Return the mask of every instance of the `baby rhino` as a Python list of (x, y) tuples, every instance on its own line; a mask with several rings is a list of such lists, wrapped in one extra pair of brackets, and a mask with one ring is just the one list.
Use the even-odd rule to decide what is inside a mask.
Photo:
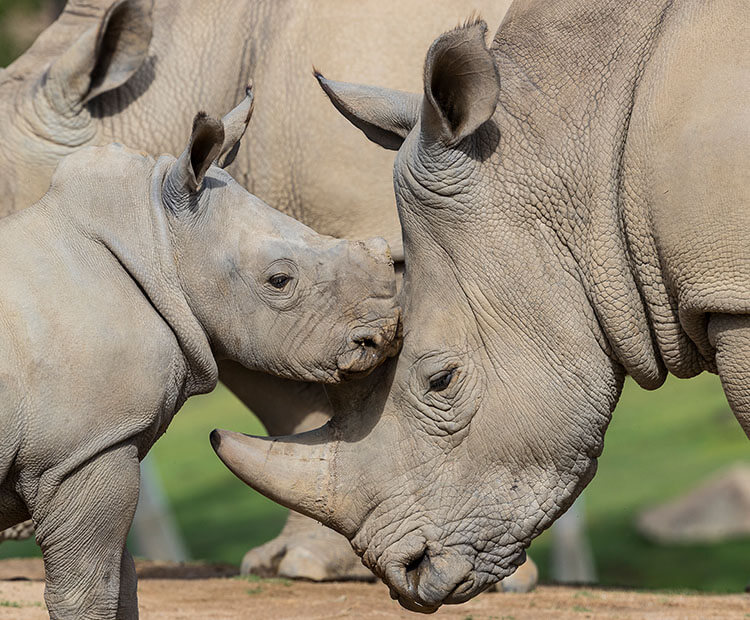
[(352, 373), (367, 372), (394, 351), (399, 319), (392, 264), (385, 241), (349, 242), (321, 236), (250, 195), (213, 162), (218, 157), (230, 156), (248, 121), (252, 105), (251, 95), (221, 122), (198, 114), (188, 146), (178, 159), (164, 155), (157, 160), (121, 146), (86, 148), (60, 163), (47, 193), (36, 205), (0, 221), (0, 479), (0, 529), (32, 517), (46, 566), (46, 601), (52, 618), (137, 618), (136, 577), (125, 543), (138, 498), (139, 463), (188, 397), (216, 387), (218, 358), (290, 378), (334, 382)]

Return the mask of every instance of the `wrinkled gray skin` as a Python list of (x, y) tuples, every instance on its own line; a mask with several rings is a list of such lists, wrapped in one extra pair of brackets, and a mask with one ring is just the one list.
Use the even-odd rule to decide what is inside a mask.
[(254, 197), (212, 162), (235, 144), (235, 130), (243, 131), (250, 112), (249, 98), (223, 122), (198, 114), (189, 143), (182, 156), (154, 158), (118, 145), (85, 148), (63, 160), (55, 172), (49, 191), (32, 207), (0, 221), (0, 404), (0, 424), (5, 431), (0, 446), (0, 529), (32, 517), (44, 557), (46, 577), (45, 598), (52, 618), (137, 618), (135, 567), (124, 545), (138, 499), (139, 463), (188, 397), (214, 389), (218, 378), (217, 359), (229, 359), (251, 369), (307, 380), (336, 381), (345, 373), (369, 370), (393, 350), (398, 322), (393, 268), (384, 240), (369, 245), (321, 236)]
[[(154, 155), (182, 150), (191, 119), (178, 111), (202, 109), (216, 116), (233, 106), (251, 77), (260, 91), (252, 134), (244, 139), (230, 171), (241, 184), (268, 203), (322, 233), (354, 239), (382, 236), (389, 242), (396, 260), (402, 259), (401, 236), (391, 182), (393, 154), (367, 143), (329, 104), (312, 75), (313, 63), (344, 79), (364, 80), (409, 90), (418, 90), (423, 53), (435, 36), (477, 10), (496, 28), (511, 1), (507, 0), (435, 0), (405, 3), (400, 0), (293, 0), (154, 0), (129, 0), (106, 12), (114, 0), (70, 0), (61, 18), (40, 36), (31, 49), (0, 74), (0, 195), (5, 197), (0, 214), (16, 211), (36, 201), (46, 191), (52, 171), (61, 157), (83, 146), (117, 141), (134, 145)], [(279, 539), (247, 556), (242, 570), (319, 579), (368, 574), (351, 552), (345, 539), (307, 519), (292, 516), (289, 529)], [(284, 434), (317, 427), (328, 419), (330, 406), (321, 386), (281, 380), (224, 361), (219, 364), (221, 380), (257, 414), (271, 434)]]
[(531, 540), (563, 513), (594, 475), (606, 430), (626, 373), (647, 389), (659, 388), (669, 371), (681, 378), (718, 370), (730, 405), (746, 433), (750, 434), (750, 218), (747, 173), (750, 138), (750, 91), (749, 6), (742, 0), (712, 3), (689, 0), (678, 3), (563, 0), (554, 3), (531, 0), (513, 5), (488, 51), (481, 22), (449, 32), (437, 39), (426, 56), (423, 97), (320, 80), (335, 105), (371, 138), (399, 148), (393, 174), (404, 237), (406, 267), (403, 291), (404, 339), (401, 355), (371, 375), (371, 388), (350, 386), (331, 392), (337, 415), (322, 429), (294, 437), (263, 439), (218, 430), (211, 436), (216, 451), (235, 473), (267, 495), (342, 532), (403, 605), (420, 612), (467, 600), (515, 569)]

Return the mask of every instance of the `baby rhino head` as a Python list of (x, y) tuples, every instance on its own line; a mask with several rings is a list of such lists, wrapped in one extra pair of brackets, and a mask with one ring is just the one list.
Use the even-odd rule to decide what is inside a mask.
[(192, 310), (205, 329), (217, 358), (233, 360), (248, 368), (298, 380), (336, 382), (351, 375), (366, 373), (396, 351), (401, 313), (396, 302), (395, 276), (388, 246), (383, 240), (349, 241), (322, 236), (251, 195), (218, 166), (212, 165), (219, 158), (224, 166), (233, 158), (252, 111), (252, 96), (249, 90), (247, 98), (221, 121), (197, 114), (187, 149), (167, 169), (159, 198), (168, 215), (179, 279)]

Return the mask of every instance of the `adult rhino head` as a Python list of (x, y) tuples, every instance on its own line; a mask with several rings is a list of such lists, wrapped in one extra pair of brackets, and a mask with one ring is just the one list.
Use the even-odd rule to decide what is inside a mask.
[[(483, 22), (472, 23), (438, 37), (426, 55), (423, 96), (319, 80), (335, 106), (371, 139), (398, 151), (393, 179), (403, 231), (406, 263), (403, 288), (404, 338), (400, 356), (377, 371), (364, 385), (329, 391), (338, 414), (323, 428), (298, 436), (264, 439), (216, 430), (212, 435), (213, 448), (234, 473), (264, 494), (345, 534), (369, 567), (388, 583), (393, 597), (412, 610), (432, 611), (442, 604), (463, 602), (510, 573), (524, 560), (524, 548), (572, 503), (594, 474), (606, 429), (627, 371), (644, 387), (655, 388), (665, 379), (664, 359), (682, 347), (694, 365), (675, 372), (685, 375), (711, 366), (693, 349), (684, 348), (684, 333), (669, 317), (669, 301), (650, 309), (666, 351), (661, 355), (634, 275), (637, 268), (652, 291), (663, 285), (659, 276), (630, 261), (631, 252), (644, 251), (648, 237), (626, 239), (619, 193), (619, 170), (638, 68), (659, 28), (661, 7), (646, 2), (637, 7), (644, 20), (608, 3), (533, 2), (524, 20), (511, 10), (489, 51)], [(627, 219), (634, 235), (639, 221)], [(588, 31), (579, 24), (598, 24)]]
[(55, 168), (63, 157), (84, 146), (97, 143), (99, 127), (87, 104), (99, 95), (117, 88), (129, 81), (147, 61), (152, 31), (152, 0), (115, 0), (107, 10), (102, 12), (84, 2), (71, 8), (77, 28), (71, 28), (62, 18), (40, 36), (32, 49), (0, 73), (0, 117), (13, 120), (5, 123), (0, 150), (0, 193), (4, 198), (0, 215), (14, 212), (33, 203), (43, 195)]

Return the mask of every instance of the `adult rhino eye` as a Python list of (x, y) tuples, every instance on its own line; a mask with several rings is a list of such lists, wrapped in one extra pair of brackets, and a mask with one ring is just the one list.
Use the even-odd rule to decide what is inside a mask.
[(429, 383), (430, 391), (438, 392), (447, 388), (450, 384), (455, 374), (456, 370), (455, 368), (453, 369), (441, 371), (432, 377), (431, 378)]
[(269, 277), (268, 281), (273, 287), (277, 289), (281, 289), (285, 287), (287, 283), (291, 280), (291, 277), (285, 274), (276, 274)]

